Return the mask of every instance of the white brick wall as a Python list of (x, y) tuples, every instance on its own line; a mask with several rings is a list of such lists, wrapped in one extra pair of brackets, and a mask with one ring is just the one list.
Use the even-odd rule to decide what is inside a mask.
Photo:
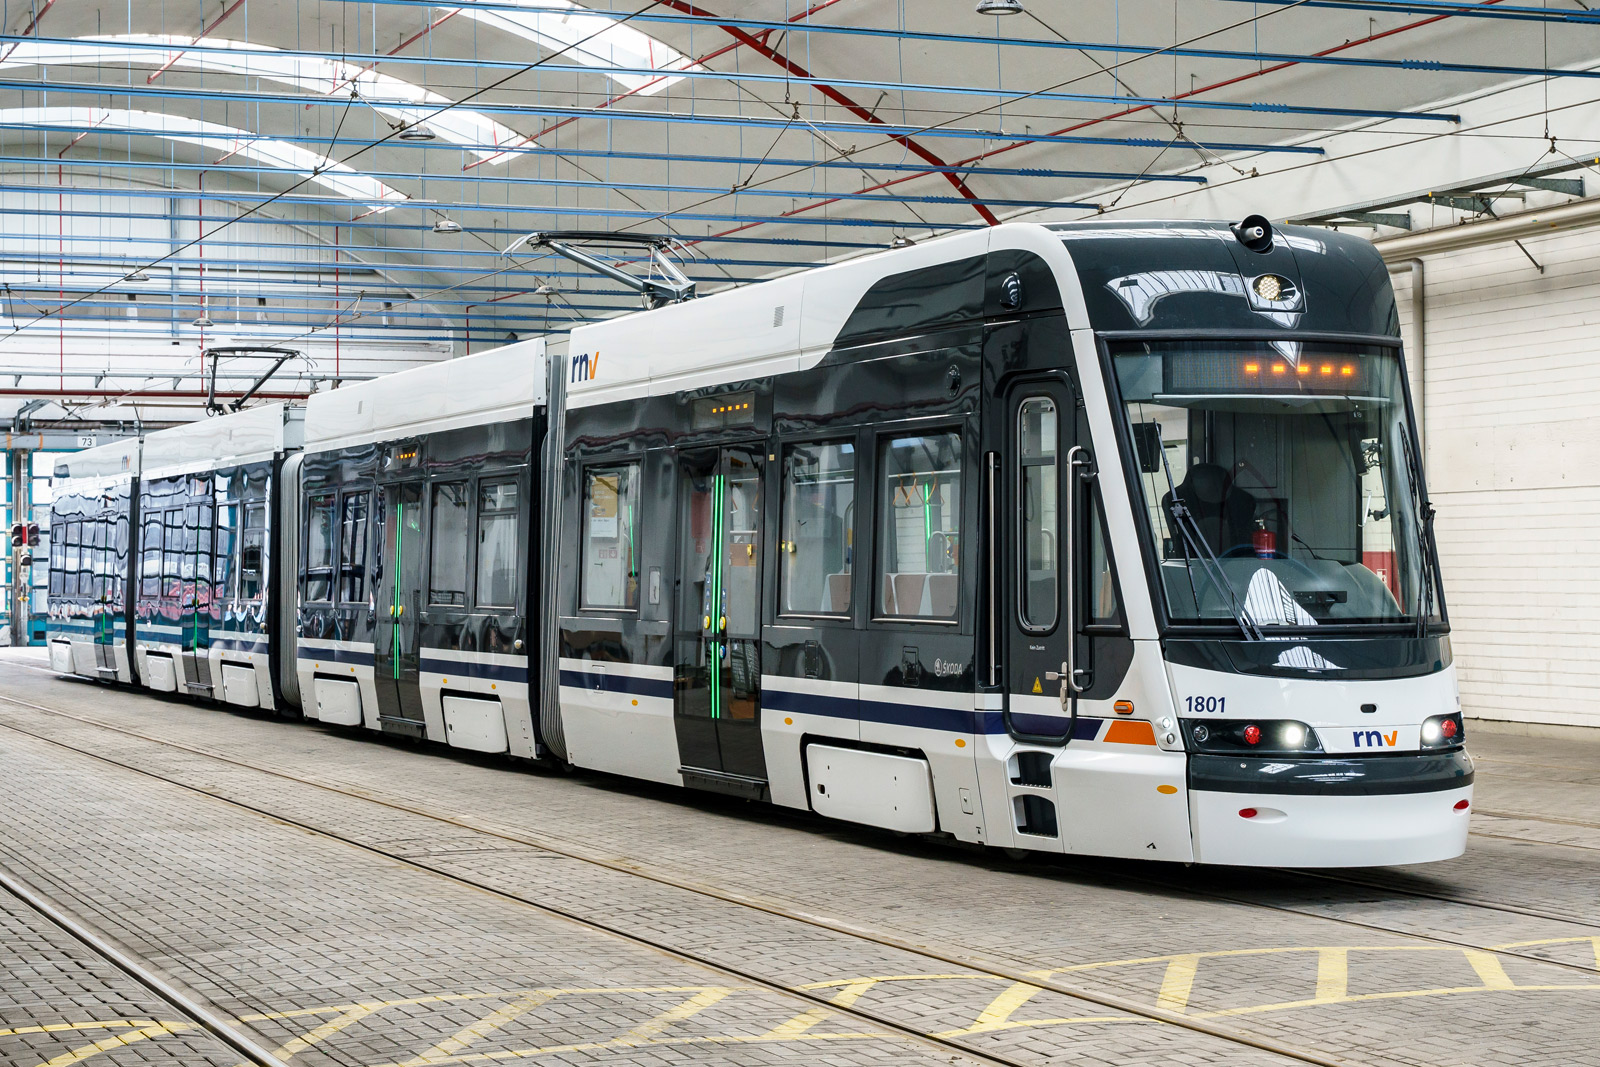
[[(1600, 419), (1600, 263), (1594, 230), (1523, 242), (1546, 270), (1542, 276), (1514, 245), (1433, 256), (1426, 260), (1427, 364), (1425, 418), (1429, 486), (1438, 510), (1437, 531), (1464, 709), (1469, 716), (1532, 722), (1600, 726)], [(1411, 340), (1410, 276), (1395, 274), (1405, 338)]]

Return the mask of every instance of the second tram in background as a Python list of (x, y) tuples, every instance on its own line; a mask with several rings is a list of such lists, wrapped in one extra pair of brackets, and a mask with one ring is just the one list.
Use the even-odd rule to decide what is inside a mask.
[(97, 449), (66, 459), (52, 548), (52, 661), (58, 669), (255, 707), (299, 707), (307, 718), (765, 800), (859, 823), (1021, 849), (1213, 863), (1325, 866), (1422, 862), (1464, 851), (1472, 783), (1387, 270), (1368, 244), (1339, 233), (1204, 223), (1010, 225), (927, 243), (578, 329), (548, 370), (541, 340), (312, 396), (303, 416), (268, 407), (149, 436), (139, 451)]

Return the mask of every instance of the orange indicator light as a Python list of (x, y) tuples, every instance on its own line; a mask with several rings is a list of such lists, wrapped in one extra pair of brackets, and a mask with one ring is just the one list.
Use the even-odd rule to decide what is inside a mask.
[(1260, 367), (1259, 363), (1251, 362), (1245, 364), (1244, 369), (1247, 374), (1255, 374), (1259, 372)]
[(1341, 367), (1341, 375), (1348, 377), (1353, 376), (1355, 371), (1354, 367), (1351, 365), (1345, 365)]
[(1311, 366), (1308, 364), (1302, 364), (1297, 367), (1297, 373), (1301, 375), (1308, 375), (1311, 371)]
[(1272, 373), (1280, 375), (1286, 373), (1287, 369), (1286, 365), (1283, 363), (1274, 363), (1272, 369)]
[(1320, 373), (1325, 376), (1332, 376), (1334, 368), (1331, 364), (1323, 364), (1320, 369)]

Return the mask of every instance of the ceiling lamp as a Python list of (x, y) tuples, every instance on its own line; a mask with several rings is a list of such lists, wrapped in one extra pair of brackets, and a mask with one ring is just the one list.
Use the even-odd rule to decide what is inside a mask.
[(126, 275), (123, 280), (127, 282), (146, 282), (150, 280), (150, 276), (141, 270), (137, 270)]
[(911, 239), (903, 235), (895, 235), (889, 243), (889, 247), (893, 249), (898, 249), (912, 246), (915, 242)]
[(428, 127), (419, 123), (414, 123), (402, 128), (398, 136), (400, 140), (425, 142), (436, 139), (436, 134)]
[(192, 325), (199, 328), (208, 328), (214, 326), (214, 322), (210, 319), (206, 313), (202, 312), (200, 316), (193, 320)]
[(552, 286), (546, 284), (542, 284), (535, 289), (533, 295), (537, 295), (549, 297), (557, 294), (558, 291)]
[(457, 223), (447, 217), (442, 217), (433, 225), (432, 229), (434, 233), (445, 234), (454, 234), (462, 232), (462, 227)]
[(978, 0), (976, 10), (979, 14), (1000, 16), (1021, 14), (1025, 11), (1020, 0)]

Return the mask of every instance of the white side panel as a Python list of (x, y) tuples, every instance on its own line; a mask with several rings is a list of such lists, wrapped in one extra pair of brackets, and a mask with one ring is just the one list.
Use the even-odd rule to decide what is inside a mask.
[(73, 641), (71, 645), (72, 655), (72, 672), (81, 676), (93, 679), (99, 679), (97, 652), (95, 644), (91, 641)]
[(682, 782), (675, 725), (671, 668), (561, 658), (560, 707), (569, 761), (578, 766), (681, 786)]
[(50, 640), (49, 645), (49, 657), (51, 670), (61, 674), (73, 673), (73, 652), (71, 642), (64, 640)]
[(782, 806), (807, 808), (809, 804), (802, 766), (801, 741), (803, 737), (860, 740), (859, 687), (857, 683), (763, 675), (761, 682), (762, 703), (761, 732), (771, 801)]
[(141, 675), (148, 687), (159, 692), (177, 692), (177, 674), (173, 656), (150, 653), (142, 651)]
[(873, 752), (810, 744), (806, 750), (806, 761), (811, 788), (810, 795), (814, 811), (829, 817), (909, 833), (930, 833), (937, 827), (933, 794), (933, 775), (927, 761)]
[(318, 677), (313, 682), (314, 701), (319, 721), (338, 725), (357, 726), (362, 725), (362, 704), (359, 684), (354, 681), (338, 680)]
[(221, 668), (222, 690), (223, 699), (229, 703), (246, 707), (255, 707), (259, 705), (259, 694), (260, 690), (257, 680), (257, 671), (252, 667), (229, 663), (224, 663)]
[(1178, 751), (1163, 751), (1153, 745), (1144, 745), (1073, 742), (1063, 748), (1053, 763), (1057, 812), (1064, 851), (1101, 856), (1187, 861), (1192, 858), (1189, 815), (1186, 803), (1186, 755)]
[(508, 741), (504, 712), (499, 700), (445, 695), (441, 701), (448, 743), (454, 747), (488, 753), (500, 753), (508, 751)]

